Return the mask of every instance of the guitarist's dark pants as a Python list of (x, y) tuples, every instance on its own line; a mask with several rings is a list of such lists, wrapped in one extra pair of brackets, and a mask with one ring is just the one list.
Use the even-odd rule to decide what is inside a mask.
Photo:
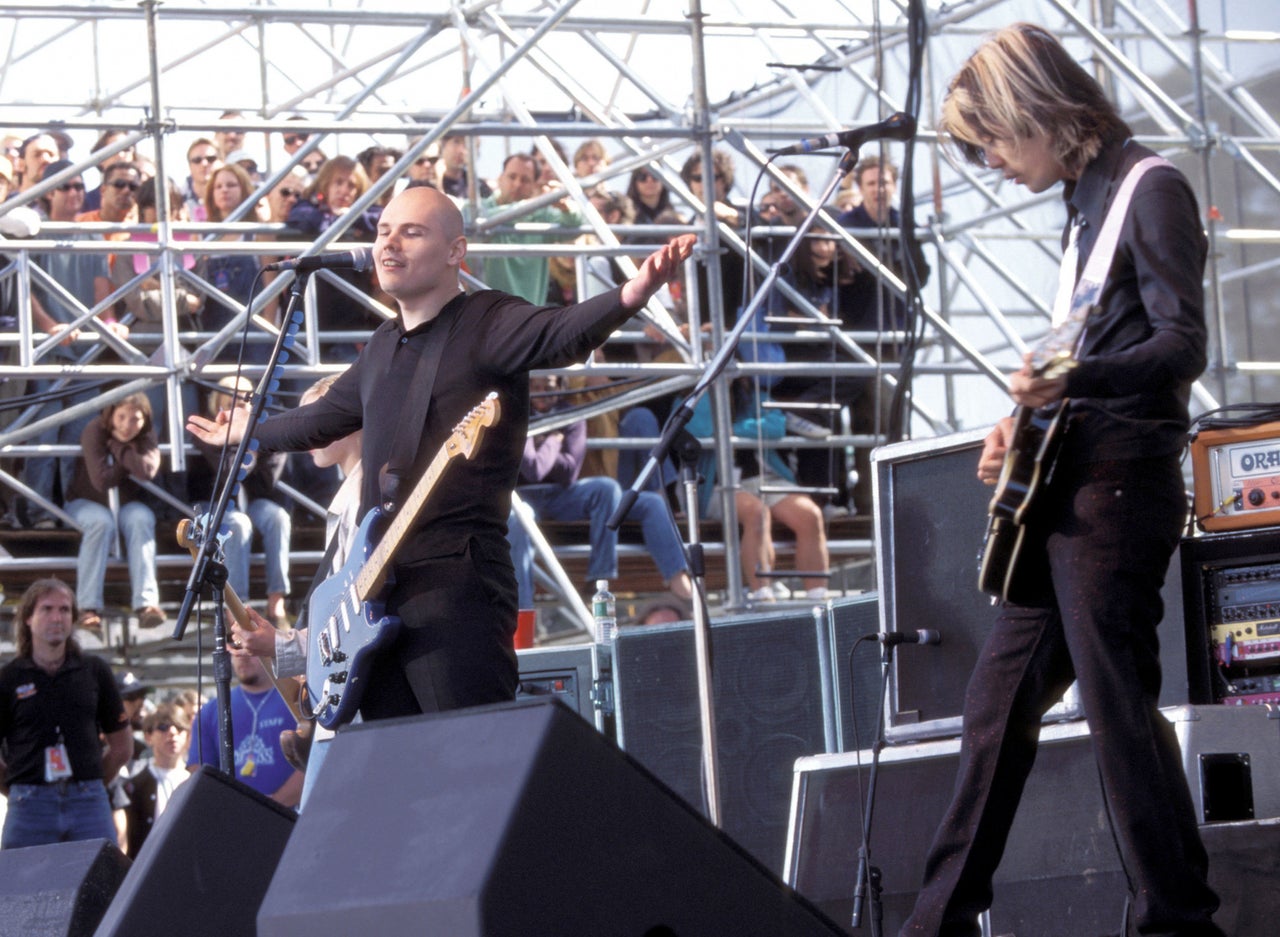
[(463, 552), (396, 566), (396, 582), (388, 597), (387, 611), (401, 618), (403, 625), (394, 643), (374, 661), (359, 712), (367, 720), (442, 711), (514, 699), (519, 673), (513, 645), (517, 614), (515, 577), (505, 540), (492, 546), (477, 538), (470, 540)]
[(1044, 607), (1004, 606), (983, 649), (967, 689), (956, 791), (929, 853), (925, 884), (902, 934), (923, 937), (978, 937), (977, 916), (992, 903), (992, 882), (1027, 777), (1035, 759), (1040, 719), (1077, 678), (1114, 836), (1128, 880), (1131, 897), (1131, 933), (1146, 935), (1222, 935), (1209, 920), (1219, 901), (1206, 884), (1207, 863), (1172, 727), (1157, 709), (1160, 677), (1156, 628), (1162, 616), (1161, 585), (1179, 535), (1185, 508), (1184, 484), (1175, 458), (1094, 463), (1074, 470), (1061, 460), (1038, 522), (1039, 540), (1027, 546), (1029, 574), (1041, 578)]

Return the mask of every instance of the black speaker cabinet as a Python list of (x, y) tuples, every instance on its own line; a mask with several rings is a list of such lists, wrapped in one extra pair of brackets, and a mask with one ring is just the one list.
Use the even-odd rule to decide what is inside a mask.
[(254, 937), (256, 912), (295, 823), (296, 814), (254, 790), (206, 765), (176, 790), (164, 813), (159, 817), (97, 932), (97, 937), (169, 937), (180, 932), (185, 937)]
[(858, 639), (876, 635), (881, 630), (879, 593), (866, 594), (832, 601), (827, 604), (827, 618), (834, 676), (837, 693), (834, 717), (837, 751), (854, 751), (871, 747), (876, 735), (881, 687), (881, 658), (879, 641)]
[[(874, 450), (875, 528), (877, 572), (883, 630), (937, 629), (942, 639), (940, 646), (895, 652), (886, 727), (886, 735), (893, 741), (947, 737), (959, 734), (965, 688), (996, 613), (989, 597), (977, 589), (978, 566), (992, 490), (976, 479), (976, 468), (986, 429), (884, 446)], [(1159, 630), (1164, 677), (1160, 706), (1189, 703), (1180, 564), (1175, 554), (1163, 590), (1165, 616)]]
[[(1127, 886), (1107, 821), (1087, 724), (1077, 721), (1043, 726), (1038, 756), (1026, 787), (994, 885), (991, 933), (1063, 937), (1118, 932)], [(1261, 910), (1280, 907), (1280, 896), (1269, 876), (1280, 859), (1244, 842), (1249, 829), (1272, 845), (1280, 839), (1280, 821), (1216, 822), (1245, 816), (1272, 817), (1280, 811), (1280, 723), (1261, 707), (1177, 706), (1161, 710), (1173, 726), (1204, 839), (1211, 856), (1210, 880), (1224, 903), (1217, 922), (1233, 937), (1269, 937), (1275, 927), (1260, 928)], [(883, 750), (872, 826), (871, 858), (882, 871), (885, 934), (896, 934), (910, 911), (924, 874), (924, 864), (937, 827), (953, 794), (960, 740), (946, 739), (891, 746)], [(869, 752), (803, 758), (797, 765), (784, 879), (836, 920), (846, 924), (851, 912), (860, 837), (859, 816), (869, 778)], [(1232, 762), (1255, 765), (1251, 777), (1204, 771), (1204, 766), (1230, 755)]]
[[(831, 712), (834, 690), (826, 606), (774, 613), (723, 617), (712, 621), (713, 698), (716, 715), (722, 828), (770, 869), (779, 870), (786, 840), (787, 805), (793, 764), (798, 757), (837, 749)], [(617, 738), (620, 746), (691, 804), (705, 812), (701, 732), (693, 624), (686, 622), (622, 629), (615, 648), (614, 663)]]
[(4, 850), (0, 851), (0, 937), (91, 937), (128, 872), (130, 861), (114, 844), (103, 840), (88, 840)]
[(437, 715), (364, 723), (339, 733), (257, 916), (259, 937), (314, 937), (318, 934), (366, 934), (381, 937), (484, 937), (640, 935), (834, 935), (840, 931), (587, 723), (555, 699), (504, 704)]

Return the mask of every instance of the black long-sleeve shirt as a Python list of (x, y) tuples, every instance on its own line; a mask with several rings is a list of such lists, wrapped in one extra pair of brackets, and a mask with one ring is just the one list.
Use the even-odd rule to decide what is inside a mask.
[(408, 332), (398, 318), (379, 326), (355, 363), (320, 400), (265, 421), (257, 433), (263, 449), (288, 450), (317, 448), (363, 427), (361, 516), (380, 501), (379, 473), (389, 459), (402, 420), (423, 421), (423, 414), (409, 410), (414, 396), (410, 389), (428, 335), (442, 321), (449, 330), (412, 468), (405, 484), (412, 486), (463, 417), (491, 391), (497, 391), (501, 414), (470, 458), (455, 458), (441, 478), (413, 530), (396, 555), (397, 564), (456, 553), (474, 536), (504, 549), (511, 491), (516, 484), (527, 428), (529, 404), (528, 373), (530, 369), (563, 366), (582, 359), (636, 311), (622, 306), (618, 289), (569, 307), (536, 306), (499, 291), (484, 291), (452, 300), (461, 307)]
[[(1097, 310), (1090, 315), (1078, 365), (1068, 373), (1066, 395), (1071, 401), (1065, 446), (1071, 460), (1087, 462), (1172, 455), (1182, 448), (1187, 430), (1190, 386), (1207, 365), (1203, 283), (1207, 244), (1194, 194), (1183, 175), (1172, 167), (1158, 167), (1146, 173), (1134, 193)], [(1130, 167), (1154, 153), (1132, 141), (1109, 142), (1064, 194), (1071, 217), (1084, 221), (1079, 236), (1081, 270), (1100, 232), (1105, 214)]]

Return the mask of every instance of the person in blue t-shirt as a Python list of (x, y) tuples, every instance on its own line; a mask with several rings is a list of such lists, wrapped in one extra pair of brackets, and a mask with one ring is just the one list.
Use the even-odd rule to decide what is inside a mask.
[[(286, 761), (280, 745), (280, 731), (295, 728), (296, 722), (282, 697), (276, 692), (260, 660), (245, 650), (231, 650), (232, 665), (239, 684), (231, 690), (231, 706), (234, 761), (234, 777), (285, 806), (297, 807), (301, 795), (303, 775)], [(216, 700), (211, 700), (202, 707), (188, 757), (187, 768), (193, 770), (202, 764), (218, 765), (218, 745)]]

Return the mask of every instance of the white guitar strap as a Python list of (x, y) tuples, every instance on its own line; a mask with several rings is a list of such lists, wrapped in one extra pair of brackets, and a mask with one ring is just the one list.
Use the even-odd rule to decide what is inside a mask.
[(1133, 166), (1126, 175), (1109, 209), (1084, 269), (1077, 281), (1079, 220), (1073, 223), (1069, 235), (1060, 270), (1059, 285), (1052, 316), (1052, 324), (1057, 327), (1070, 318), (1074, 310), (1091, 307), (1098, 302), (1113, 260), (1119, 237), (1135, 189), (1142, 176), (1150, 169), (1171, 164), (1161, 156), (1146, 157)]

